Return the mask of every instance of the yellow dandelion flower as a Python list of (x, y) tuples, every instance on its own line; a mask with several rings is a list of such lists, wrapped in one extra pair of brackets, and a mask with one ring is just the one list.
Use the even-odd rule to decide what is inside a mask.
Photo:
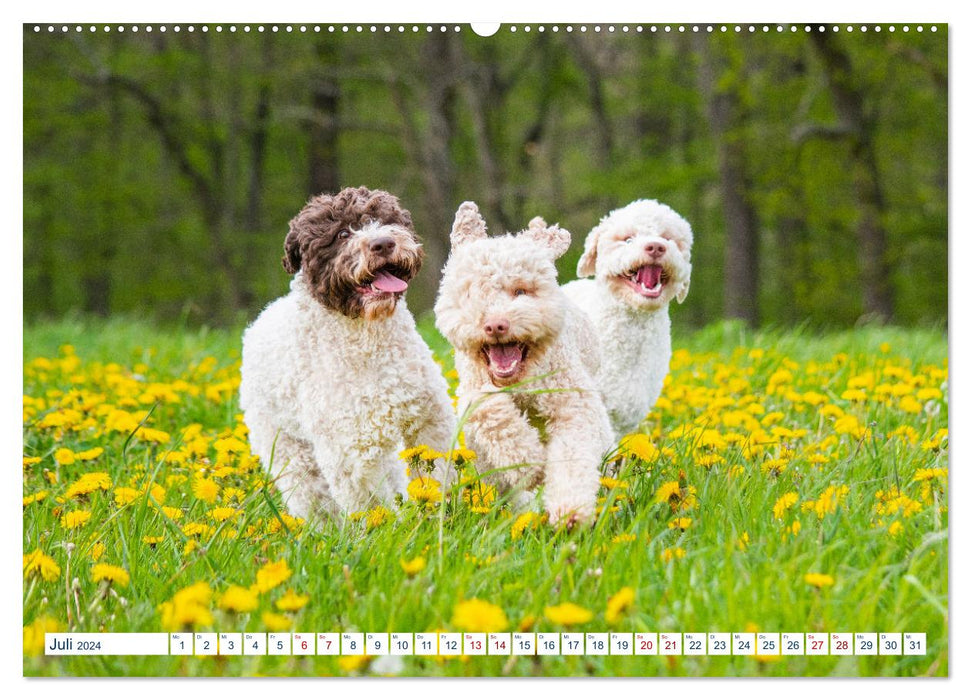
[(808, 584), (817, 588), (820, 589), (834, 585), (834, 578), (828, 574), (816, 573), (807, 573), (804, 577), (804, 581)]
[(293, 621), (290, 617), (269, 611), (264, 611), (260, 617), (264, 626), (269, 632), (281, 632), (289, 629), (293, 626)]
[(38, 548), (29, 554), (23, 556), (23, 577), (26, 579), (35, 574), (39, 575), (42, 579), (49, 582), (57, 579), (60, 575), (61, 569), (52, 558), (45, 554)]
[(861, 402), (866, 400), (866, 392), (861, 389), (848, 389), (841, 394), (841, 398), (848, 401)]
[(700, 467), (710, 469), (715, 465), (726, 461), (725, 458), (720, 455), (713, 453), (702, 454), (695, 458), (695, 464)]
[(656, 461), (660, 454), (659, 450), (652, 442), (649, 436), (637, 433), (625, 436), (620, 442), (619, 447), (620, 451), (627, 456), (632, 456), (649, 463)]
[(556, 606), (549, 606), (544, 608), (544, 616), (554, 624), (565, 626), (584, 624), (590, 621), (594, 617), (592, 612), (571, 602), (566, 602)]
[(105, 581), (123, 587), (128, 585), (130, 577), (127, 571), (120, 567), (108, 564), (96, 564), (92, 567), (91, 574), (92, 580), (96, 582)]
[(541, 523), (545, 520), (545, 516), (533, 512), (527, 511), (518, 516), (511, 527), (511, 539), (516, 540), (523, 536), (524, 532), (528, 529), (537, 529)]
[(462, 631), (482, 633), (499, 632), (506, 630), (509, 625), (507, 617), (501, 608), (489, 602), (475, 598), (459, 602), (453, 610), (452, 625)]
[(199, 499), (209, 503), (213, 503), (219, 495), (220, 487), (214, 480), (200, 476), (198, 476), (193, 480), (192, 487), (192, 491), (194, 496)]
[(450, 461), (460, 465), (464, 463), (476, 461), (476, 454), (473, 450), (465, 448), (458, 448), (445, 453), (444, 458)]
[(618, 544), (632, 542), (636, 540), (636, 535), (632, 533), (627, 533), (614, 536), (611, 541), (614, 544)]
[(222, 595), (219, 599), (218, 603), (218, 607), (224, 610), (238, 613), (249, 612), (256, 609), (258, 605), (258, 598), (256, 593), (248, 589), (235, 585), (231, 585)]
[(484, 483), (476, 479), (470, 483), (463, 489), (462, 494), (463, 501), (468, 505), (473, 512), (483, 514), (490, 512), (496, 498), (496, 489), (493, 485)]
[(46, 490), (42, 490), (33, 494), (23, 497), (23, 507), (39, 502), (43, 501), (50, 493)]
[(780, 497), (775, 503), (772, 509), (774, 519), (781, 519), (784, 515), (798, 500), (798, 492), (787, 492)]
[(417, 478), (411, 481), (407, 488), (408, 497), (412, 500), (430, 506), (435, 503), (441, 502), (442, 496), (439, 481), (427, 476)]
[(673, 548), (666, 548), (662, 551), (661, 556), (662, 561), (669, 562), (675, 559), (683, 559), (686, 553), (682, 547), (677, 547)]
[(171, 600), (160, 605), (159, 610), (161, 614), (163, 628), (169, 631), (176, 631), (192, 627), (204, 627), (212, 624), (213, 620), (209, 607), (212, 594), (211, 587), (205, 582), (198, 582), (177, 592)]
[(266, 592), (286, 581), (293, 574), (284, 558), (279, 561), (267, 564), (257, 571), (256, 578), (256, 589), (260, 592)]
[(822, 519), (828, 514), (835, 513), (837, 506), (843, 501), (849, 490), (848, 486), (834, 486), (829, 487), (821, 494), (817, 500), (804, 502), (801, 507), (803, 511), (810, 511), (815, 512), (818, 518)]
[(106, 549), (105, 545), (101, 542), (96, 542), (91, 546), (90, 553), (90, 557), (93, 562), (97, 562), (103, 555)]
[(378, 506), (366, 512), (366, 522), (368, 529), (374, 529), (393, 519), (393, 514), (386, 508), (382, 506)]
[(681, 518), (676, 518), (670, 521), (668, 525), (668, 529), (679, 529), (683, 531), (689, 527), (693, 522), (692, 518), (680, 517)]
[(430, 449), (427, 445), (422, 444), (414, 447), (407, 448), (399, 452), (399, 458), (404, 461), (407, 461), (417, 457), (424, 451)]
[(39, 656), (45, 653), (45, 637), (46, 633), (55, 633), (63, 630), (63, 626), (56, 620), (47, 616), (42, 616), (37, 618), (29, 625), (23, 627), (23, 648), (25, 656)]
[(655, 494), (655, 503), (662, 503), (667, 502), (674, 496), (680, 496), (681, 487), (678, 481), (669, 481), (661, 485)]
[(189, 522), (182, 528), (184, 536), (191, 537), (201, 537), (199, 538), (210, 537), (215, 532), (215, 528), (205, 523), (195, 522)]
[(148, 545), (154, 548), (158, 544), (164, 541), (164, 536), (143, 536), (142, 540), (144, 544)]
[(917, 470), (912, 480), (916, 482), (923, 481), (929, 481), (935, 479), (939, 479), (946, 482), (948, 478), (948, 468), (923, 468)]
[(619, 489), (627, 489), (630, 484), (626, 481), (618, 480), (609, 476), (602, 476), (600, 479), (600, 484), (608, 490)]
[(104, 453), (104, 449), (101, 447), (96, 447), (84, 451), (78, 452), (74, 455), (76, 460), (83, 461), (90, 461), (96, 459)]
[(111, 488), (111, 481), (109, 475), (104, 472), (85, 473), (75, 482), (69, 486), (65, 494), (65, 498), (73, 498), (82, 495), (86, 495), (98, 490), (107, 490)]
[(118, 487), (114, 489), (114, 501), (119, 508), (135, 501), (142, 493), (136, 489), (128, 487)]
[(400, 564), (404, 572), (409, 576), (413, 576), (422, 571), (426, 566), (427, 562), (424, 556), (419, 556), (409, 560), (400, 559)]
[(60, 517), (60, 522), (62, 526), (68, 529), (76, 529), (81, 527), (91, 519), (91, 512), (87, 510), (73, 510)]
[(26, 470), (27, 467), (41, 462), (43, 458), (32, 456), (23, 456), (23, 468)]
[(230, 507), (218, 507), (209, 511), (209, 516), (217, 522), (222, 522), (240, 515), (240, 511), (238, 509)]
[(56, 450), (54, 454), (54, 458), (57, 463), (63, 466), (72, 465), (75, 461), (75, 453), (71, 449), (62, 447)]
[(278, 610), (285, 611), (295, 611), (304, 607), (310, 601), (310, 596), (296, 594), (293, 589), (288, 589), (287, 592), (275, 601), (275, 605)]
[(140, 439), (148, 442), (152, 442), (162, 444), (169, 442), (170, 438), (169, 434), (163, 431), (143, 426), (136, 431), (135, 435)]
[(923, 409), (923, 404), (912, 396), (908, 395), (900, 399), (899, 405), (902, 411), (913, 414), (919, 414)]
[(367, 667), (371, 660), (372, 656), (362, 655), (352, 655), (350, 656), (340, 656), (338, 659), (338, 665), (341, 670), (348, 673), (359, 671)]
[(621, 614), (631, 607), (635, 598), (635, 593), (632, 587), (624, 587), (608, 599), (605, 615), (605, 619), (608, 624), (615, 624), (619, 621)]
[(895, 536), (900, 533), (903, 527), (902, 522), (895, 520), (888, 526), (887, 531), (890, 536)]
[(174, 520), (180, 520), (184, 512), (179, 508), (167, 506), (162, 506), (161, 510), (169, 519)]
[(432, 461), (436, 459), (441, 459), (445, 457), (443, 453), (431, 448), (426, 446), (418, 455), (419, 459), (426, 461)]

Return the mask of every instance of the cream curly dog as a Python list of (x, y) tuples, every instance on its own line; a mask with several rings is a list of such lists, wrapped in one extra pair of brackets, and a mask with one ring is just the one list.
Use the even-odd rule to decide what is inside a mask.
[(437, 326), (454, 347), (459, 381), (459, 415), (470, 409), (464, 428), (469, 446), (477, 453), (480, 470), (506, 491), (518, 492), (520, 505), (532, 496), (530, 490), (542, 484), (545, 506), (552, 524), (586, 522), (594, 518), (602, 455), (611, 448), (612, 434), (601, 396), (594, 388), (593, 375), (600, 360), (591, 322), (567, 299), (558, 286), (554, 261), (569, 248), (570, 233), (535, 217), (527, 229), (516, 235), (487, 238), (486, 224), (474, 203), (465, 201), (457, 211), (451, 235), (451, 254), (446, 264), (435, 309)]
[[(271, 303), (243, 335), (240, 400), (254, 452), (276, 478), (290, 511), (300, 517), (362, 510), (406, 489), (404, 469), (396, 454), (405, 445), (426, 444), (446, 450), (455, 432), (454, 413), (443, 377), (402, 298), (410, 280), (420, 269), (423, 253), (408, 213), (390, 193), (361, 187), (312, 198), (293, 220), (285, 242), (284, 268), (294, 274), (289, 294)], [(442, 464), (435, 477), (447, 485), (454, 475)]]
[(563, 286), (563, 290), (593, 321), (602, 349), (602, 361), (597, 378), (614, 428), (620, 436), (634, 431), (649, 412), (660, 395), (671, 357), (669, 304), (672, 299), (683, 302), (688, 292), (691, 272), (690, 256), (693, 239), (691, 225), (669, 207), (654, 200), (639, 200), (610, 213), (588, 234), (577, 272), (579, 277), (596, 276), (591, 280), (576, 280)]

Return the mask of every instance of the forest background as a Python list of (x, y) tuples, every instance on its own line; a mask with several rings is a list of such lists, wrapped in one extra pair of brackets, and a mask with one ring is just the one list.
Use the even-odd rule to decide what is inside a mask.
[(312, 194), (360, 184), (394, 191), (411, 211), (427, 252), (426, 266), (409, 290), (409, 304), (419, 315), (433, 304), (454, 210), (465, 199), (477, 200), (493, 232), (519, 229), (536, 214), (573, 231), (572, 251), (560, 261), (561, 281), (572, 280), (585, 233), (607, 212), (636, 198), (658, 198), (690, 220), (696, 235), (692, 291), (678, 321), (696, 327), (727, 316), (758, 325), (852, 326), (862, 320), (883, 320), (902, 325), (940, 325), (947, 316), (947, 28), (908, 33), (870, 24), (868, 32), (768, 31), (695, 33), (636, 27), (520, 26), (483, 39), (464, 26), (376, 27), (266, 31), (200, 31), (192, 31), (36, 32), (24, 26), (24, 315), (27, 322), (74, 312), (103, 316), (121, 313), (192, 324), (237, 325), (287, 289), (280, 258), (288, 221)]

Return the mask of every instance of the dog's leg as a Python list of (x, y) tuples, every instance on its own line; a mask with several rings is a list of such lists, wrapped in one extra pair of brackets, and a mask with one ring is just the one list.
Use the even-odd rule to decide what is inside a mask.
[(479, 472), (492, 471), (485, 479), (496, 484), (504, 491), (517, 490), (521, 493), (514, 495), (514, 504), (522, 506), (524, 501), (531, 500), (528, 490), (534, 487), (541, 477), (545, 453), (538, 431), (528, 421), (509, 393), (496, 393), (474, 392), (459, 403), (460, 415), (464, 415), (466, 406), (473, 406), (463, 427), (470, 446), (476, 453)]
[(272, 460), (268, 453), (266, 466), (274, 478), (275, 483), (281, 493), (287, 509), (293, 516), (308, 519), (324, 514), (337, 515), (336, 504), (316, 462), (310, 444), (281, 432), (276, 438), (271, 450)]
[[(363, 511), (381, 504), (391, 506), (402, 480), (392, 470), (392, 461), (388, 457), (388, 450), (384, 445), (354, 444), (339, 444), (332, 434), (318, 440), (314, 446), (314, 457), (319, 464), (326, 465), (321, 471), (327, 481), (331, 493), (340, 511), (346, 514)], [(404, 472), (404, 465), (398, 462), (394, 465)], [(361, 434), (352, 430), (347, 434)]]
[[(436, 450), (443, 452), (453, 447), (452, 443), (456, 438), (456, 422), (454, 409), (448, 395), (446, 386), (437, 364), (431, 363), (431, 367), (424, 367), (426, 383), (430, 390), (424, 401), (424, 413), (417, 424), (405, 431), (406, 446), (426, 445)], [(451, 485), (455, 481), (456, 473), (453, 463), (435, 459), (435, 467), (431, 475), (442, 484), (443, 488)]]
[(598, 396), (591, 392), (579, 392), (548, 393), (542, 397), (541, 405), (549, 418), (547, 428), (549, 435), (544, 486), (544, 499), (551, 525), (591, 522), (596, 512), (596, 498), (599, 485), (599, 470), (604, 452), (610, 447), (612, 434), (606, 412)]

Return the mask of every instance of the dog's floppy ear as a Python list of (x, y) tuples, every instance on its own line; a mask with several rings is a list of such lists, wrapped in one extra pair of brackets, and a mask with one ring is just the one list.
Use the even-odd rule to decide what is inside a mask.
[(284, 243), (284, 255), (282, 259), (282, 263), (285, 270), (291, 274), (295, 274), (300, 268), (302, 258), (300, 248), (300, 233), (294, 219), (290, 224), (290, 228)]
[(543, 218), (536, 216), (529, 222), (527, 230), (523, 232), (523, 235), (550, 249), (553, 259), (557, 259), (567, 251), (570, 245), (571, 235), (568, 230), (560, 228), (558, 224), (548, 225)]
[(679, 284), (676, 293), (676, 298), (679, 304), (684, 302), (689, 290), (691, 267), (688, 263), (686, 272), (683, 279)]
[(578, 277), (586, 277), (594, 275), (596, 271), (597, 248), (602, 229), (602, 225), (597, 225), (587, 236), (585, 240), (583, 253), (578, 261), (577, 274)]
[(466, 201), (461, 204), (456, 212), (450, 237), (451, 245), (453, 249), (461, 245), (487, 236), (487, 229), (485, 221), (479, 212), (477, 205), (471, 201)]

